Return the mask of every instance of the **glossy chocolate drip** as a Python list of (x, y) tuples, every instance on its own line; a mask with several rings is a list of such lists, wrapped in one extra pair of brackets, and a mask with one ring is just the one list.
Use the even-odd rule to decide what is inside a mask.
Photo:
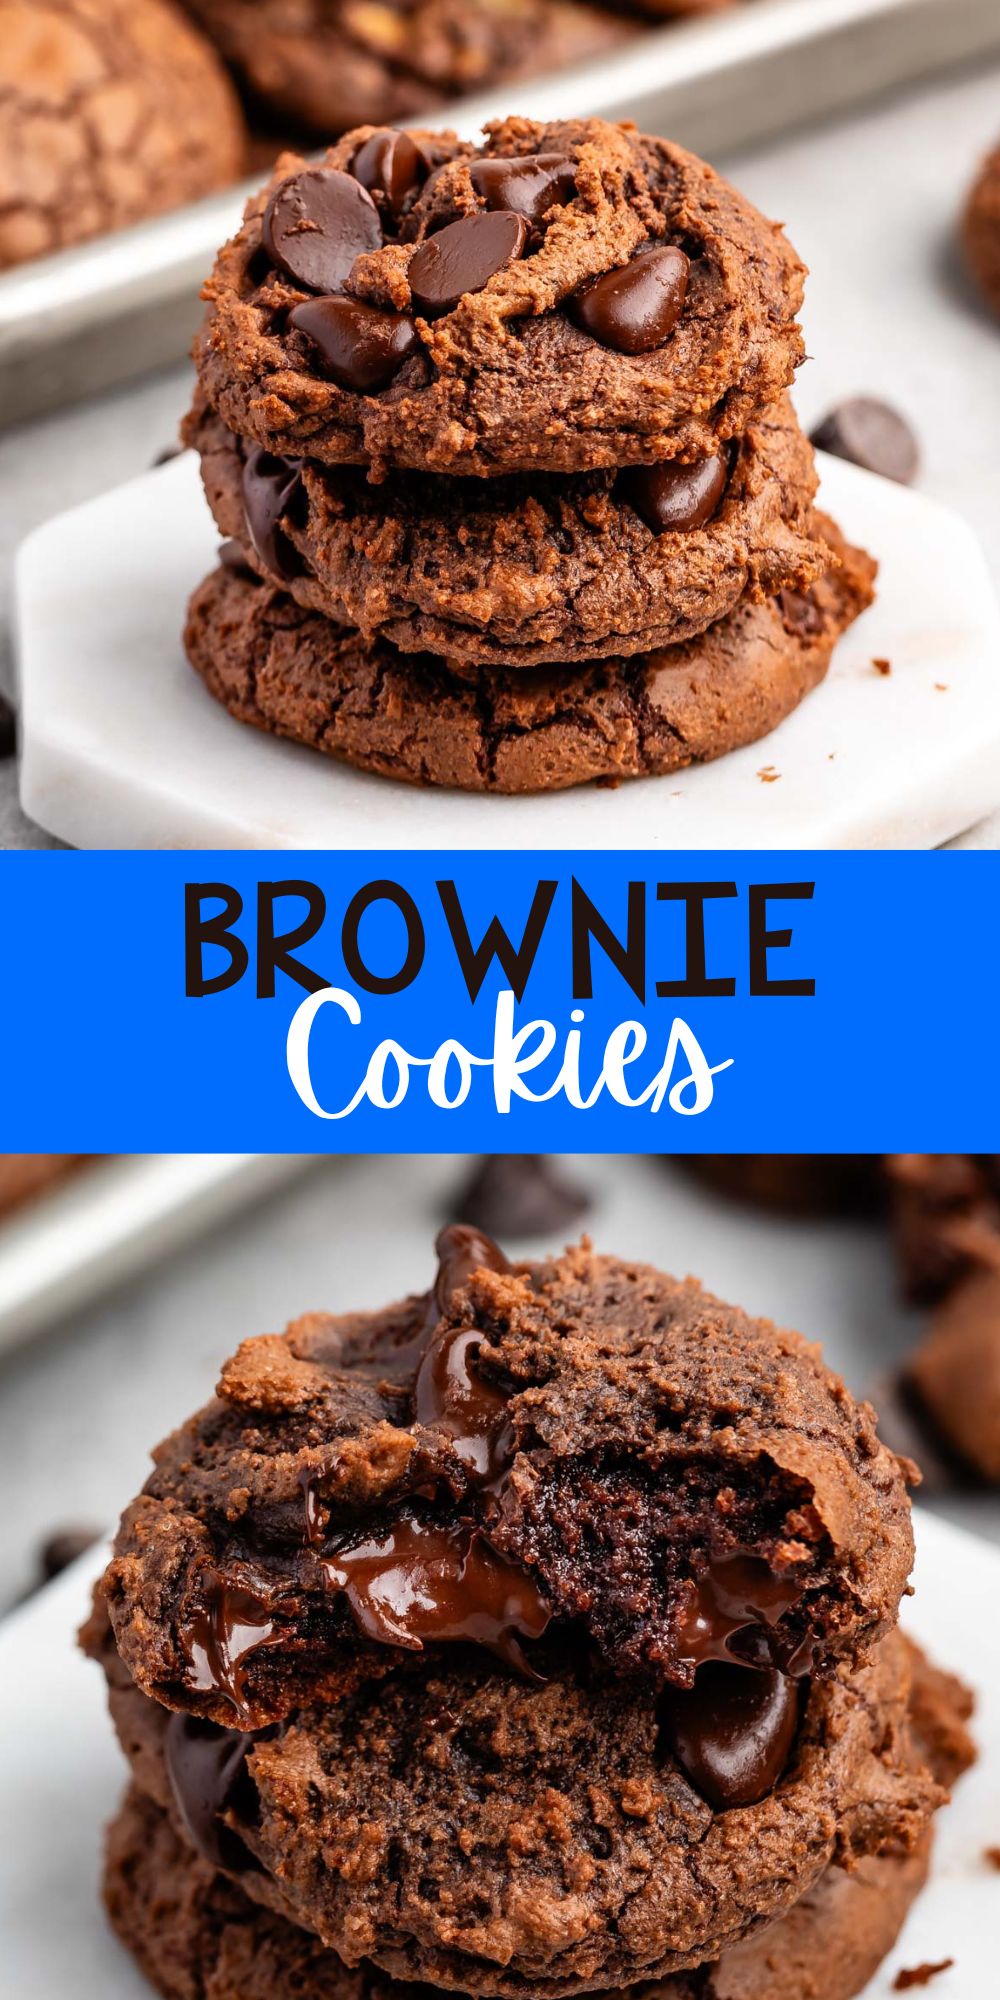
[(774, 1670), (758, 1670), (715, 1662), (700, 1668), (692, 1690), (672, 1693), (665, 1701), (661, 1727), (675, 1757), (697, 1791), (718, 1811), (757, 1803), (773, 1790), (788, 1764), (798, 1730), (802, 1684)]
[(322, 1563), (331, 1587), (344, 1593), (359, 1629), (370, 1640), (419, 1652), (427, 1642), (466, 1641), (485, 1647), (522, 1672), (527, 1666), (518, 1640), (541, 1638), (550, 1620), (550, 1611), (531, 1577), (496, 1555), (479, 1531), (467, 1523), (440, 1525), (405, 1515), (382, 1533), (330, 1554)]
[(243, 1676), (242, 1661), (270, 1638), (274, 1626), (264, 1602), (250, 1590), (226, 1583), (222, 1578), (210, 1573), (202, 1582), (204, 1601), (182, 1628), (180, 1638), (189, 1665), (188, 1686), (196, 1692), (221, 1693), (238, 1711), (242, 1706)]
[(255, 1736), (219, 1726), (181, 1712), (170, 1716), (163, 1741), (167, 1771), (177, 1808), (192, 1844), (211, 1865), (236, 1874), (258, 1866), (239, 1835), (223, 1821), (223, 1813), (243, 1807), (248, 1818), (256, 1806), (253, 1784), (246, 1767), (247, 1755), (255, 1740)]
[[(677, 1648), (679, 1660), (696, 1667), (710, 1661), (728, 1661), (738, 1658), (729, 1642), (737, 1635), (751, 1631), (771, 1634), (785, 1613), (802, 1599), (803, 1585), (775, 1573), (767, 1562), (751, 1553), (742, 1552), (713, 1560), (693, 1592), (678, 1625)], [(792, 1654), (787, 1652), (781, 1663), (788, 1671), (806, 1672), (810, 1663), (802, 1646)], [(768, 1642), (769, 1655), (774, 1651), (773, 1641)]]
[(414, 1412), (418, 1424), (445, 1430), (452, 1440), (455, 1453), (473, 1484), (489, 1485), (499, 1479), (508, 1461), (513, 1441), (507, 1414), (507, 1400), (502, 1392), (476, 1374), (474, 1364), (483, 1339), (477, 1329), (458, 1327), (432, 1340), (418, 1369), (414, 1395)]

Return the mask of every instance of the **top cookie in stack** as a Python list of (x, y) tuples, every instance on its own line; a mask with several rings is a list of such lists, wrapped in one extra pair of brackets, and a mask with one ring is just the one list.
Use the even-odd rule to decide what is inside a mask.
[[(450, 135), (363, 128), (343, 138), (316, 167), (287, 155), (215, 266), (198, 352), (199, 394), (186, 434), (201, 452), (212, 510), (247, 566), (214, 577), (196, 596), (187, 640), (196, 666), (236, 712), (397, 776), (522, 791), (674, 767), (754, 739), (789, 710), (825, 671), (836, 636), (870, 597), (872, 566), (814, 513), (814, 461), (785, 394), (803, 350), (797, 319), (805, 271), (783, 235), (701, 161), (670, 143), (594, 119), (545, 125), (509, 118), (477, 148)], [(253, 589), (251, 574), (279, 587), (282, 598)]]

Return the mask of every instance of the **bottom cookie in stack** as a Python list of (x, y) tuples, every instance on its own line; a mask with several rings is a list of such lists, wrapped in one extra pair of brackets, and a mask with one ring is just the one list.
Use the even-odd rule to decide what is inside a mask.
[[(426, 2000), (436, 1989), (397, 1980), (364, 1961), (352, 1969), (310, 1932), (250, 1900), (239, 1885), (187, 1844), (168, 1812), (133, 1783), (108, 1832), (103, 1896), (113, 1927), (154, 1988), (169, 2000), (362, 2000)], [(627, 1989), (639, 2000), (817, 2000), (849, 2000), (863, 1989), (893, 1945), (927, 1874), (931, 1842), (928, 1830), (910, 1851), (865, 1856), (850, 1873), (833, 1864), (783, 1917), (725, 1951), (717, 1961)], [(970, 1703), (957, 1681), (932, 1669), (913, 1648), (910, 1720), (915, 1745), (940, 1785), (948, 1785), (972, 1762), (973, 1751), (964, 1726)]]
[(673, 772), (720, 756), (767, 735), (825, 677), (836, 642), (873, 599), (875, 565), (869, 556), (847, 544), (827, 516), (814, 516), (814, 531), (838, 560), (807, 592), (785, 591), (761, 603), (748, 598), (696, 639), (636, 657), (506, 674), (495, 667), (462, 674), (432, 655), (403, 653), (303, 608), (245, 568), (237, 551), (207, 578), (192, 598), (185, 635), (188, 657), (210, 692), (236, 719), (311, 746), (375, 774), (415, 783), (475, 791), (525, 794)]

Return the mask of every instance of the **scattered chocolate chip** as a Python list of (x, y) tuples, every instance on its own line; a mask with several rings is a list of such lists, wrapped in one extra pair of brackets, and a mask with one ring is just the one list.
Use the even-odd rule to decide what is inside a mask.
[(872, 666), (876, 673), (883, 677), (890, 677), (892, 670), (891, 663), (887, 658), (878, 657), (873, 659)]
[(417, 307), (429, 316), (451, 312), (465, 295), (478, 293), (497, 272), (522, 255), (529, 231), (522, 216), (506, 211), (481, 211), (444, 227), (420, 245), (409, 264), (408, 275), (412, 297)]
[(1000, 1871), (1000, 1846), (991, 1846), (984, 1850), (984, 1859), (987, 1864), (995, 1870)]
[(0, 694), (0, 760), (7, 760), (16, 753), (17, 736), (16, 713), (7, 698)]
[(576, 193), (575, 166), (569, 158), (557, 154), (540, 154), (513, 158), (481, 159), (471, 162), (469, 172), (473, 187), (484, 200), (487, 210), (514, 212), (530, 224), (537, 225), (549, 208), (571, 201)]
[(688, 532), (705, 525), (716, 512), (728, 484), (729, 468), (727, 455), (721, 453), (687, 464), (670, 462), (631, 469), (621, 475), (619, 483), (628, 500), (656, 536), (666, 532)]
[(342, 295), (307, 301), (294, 309), (288, 319), (291, 326), (302, 332), (315, 345), (331, 378), (343, 388), (365, 394), (380, 390), (390, 382), (418, 341), (416, 323), (409, 314), (381, 310)]
[(699, 1794), (719, 1811), (755, 1804), (772, 1792), (788, 1763), (798, 1729), (800, 1710), (799, 1683), (773, 1670), (760, 1671), (722, 1663), (701, 1667), (692, 1690), (671, 1692), (663, 1701), (661, 1730), (675, 1757)]
[(569, 299), (568, 309), (575, 322), (603, 345), (634, 356), (654, 350), (666, 341), (679, 319), (687, 293), (690, 260), (680, 248), (670, 245), (639, 252), (628, 264), (590, 281)]
[(377, 208), (366, 188), (354, 176), (331, 169), (308, 169), (281, 183), (270, 199), (263, 218), (263, 242), (271, 258), (298, 283), (318, 293), (328, 293), (340, 289), (359, 254), (376, 250), (382, 245), (382, 230)]
[(152, 469), (157, 469), (173, 461), (181, 455), (184, 448), (179, 442), (175, 442), (160, 451), (152, 462)]
[(380, 196), (394, 221), (399, 218), (408, 200), (420, 187), (427, 175), (427, 163), (409, 135), (394, 128), (382, 128), (371, 135), (362, 145), (352, 161), (351, 170), (353, 175), (378, 201)]
[(901, 1970), (897, 1973), (893, 1983), (893, 1990), (899, 1992), (926, 1986), (935, 1978), (953, 1966), (955, 1962), (952, 1957), (936, 1962), (926, 1962), (914, 1968)]
[(286, 581), (297, 573), (295, 552), (279, 524), (293, 504), (299, 489), (302, 461), (272, 454), (260, 446), (250, 451), (243, 468), (242, 493), (246, 523), (254, 549), (267, 568)]
[(86, 1525), (72, 1525), (53, 1532), (43, 1544), (40, 1553), (40, 1570), (45, 1581), (50, 1581), (73, 1563), (100, 1539), (102, 1530)]
[(874, 398), (858, 397), (847, 400), (832, 411), (811, 433), (811, 442), (816, 447), (898, 483), (910, 484), (919, 470), (919, 450), (913, 432), (904, 418), (890, 406)]
[(518, 1238), (546, 1236), (562, 1230), (589, 1207), (589, 1197), (556, 1169), (547, 1155), (488, 1155), (478, 1164), (470, 1180), (451, 1205), (451, 1212), (467, 1223), (493, 1236)]

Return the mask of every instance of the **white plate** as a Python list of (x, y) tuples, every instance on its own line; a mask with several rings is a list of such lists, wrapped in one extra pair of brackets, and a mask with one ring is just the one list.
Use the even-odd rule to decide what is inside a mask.
[[(25, 542), (16, 567), (22, 723), (21, 797), (25, 812), (50, 831), (80, 847), (421, 848), (690, 848), (933, 847), (982, 817), (1000, 800), (1000, 616), (978, 541), (964, 521), (934, 502), (832, 458), (822, 458), (823, 500), (853, 538), (872, 549), (882, 564), (878, 602), (842, 641), (826, 683), (765, 741), (678, 776), (524, 799), (494, 798), (410, 787), (367, 775), (236, 723), (210, 698), (184, 660), (179, 639), (187, 596), (213, 562), (217, 537), (201, 492), (195, 455), (189, 454), (45, 525)], [(891, 660), (889, 678), (873, 670), (878, 656)], [(762, 781), (763, 768), (778, 770), (777, 782)]]
[[(124, 1766), (105, 1713), (102, 1675), (74, 1651), (73, 1632), (87, 1609), (89, 1584), (103, 1560), (91, 1554), (0, 1628), (0, 1700), (5, 1724), (0, 1742), (0, 1927), (4, 2000), (148, 2000), (149, 1990), (106, 1929), (97, 1893), (101, 1829), (124, 1787)], [(934, 2000), (983, 2000), (996, 1990), (997, 1876), (984, 1857), (1000, 1836), (1000, 1554), (972, 1536), (921, 1515), (918, 1520), (917, 1595), (905, 1608), (905, 1625), (942, 1663), (964, 1673), (978, 1692), (976, 1734), (981, 1760), (957, 1788), (953, 1805), (940, 1815), (931, 1881), (908, 1919), (902, 1938), (867, 1991), (866, 2000), (886, 2000), (897, 1969), (953, 1957), (956, 1965), (933, 1983)]]
[(70, 1309), (79, 1310), (107, 1286), (122, 1282), (152, 1261), (288, 1179), (302, 1165), (298, 1156), (185, 1154), (95, 1158), (65, 1181), (0, 1221), (0, 1353)]
[[(854, 104), (911, 78), (940, 75), (946, 67), (1000, 49), (1000, 19), (995, 0), (754, 0), (719, 15), (655, 27), (601, 60), (546, 78), (533, 79), (443, 107), (440, 120), (473, 137), (487, 119), (515, 113), (548, 119), (595, 115), (633, 118), (647, 131), (665, 133), (705, 154), (735, 147)], [(235, 228), (247, 189), (238, 189), (0, 275), (0, 427), (179, 357), (187, 351), (198, 317), (197, 293), (218, 246)]]

